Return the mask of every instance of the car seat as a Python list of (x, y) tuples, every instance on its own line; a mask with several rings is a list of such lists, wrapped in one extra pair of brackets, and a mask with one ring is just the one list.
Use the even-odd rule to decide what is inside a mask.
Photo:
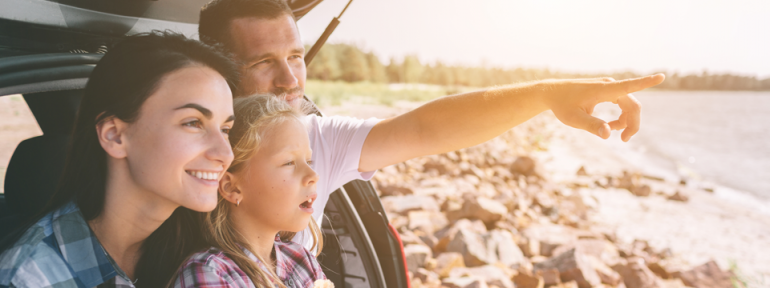
[(9, 163), (6, 173), (4, 186), (7, 215), (0, 219), (0, 238), (11, 232), (28, 218), (37, 214), (51, 198), (57, 187), (65, 163), (66, 151), (79, 102), (82, 94), (82, 90), (37, 93), (24, 95), (24, 99), (35, 116), (42, 131), (43, 135), (24, 140), (16, 148)]

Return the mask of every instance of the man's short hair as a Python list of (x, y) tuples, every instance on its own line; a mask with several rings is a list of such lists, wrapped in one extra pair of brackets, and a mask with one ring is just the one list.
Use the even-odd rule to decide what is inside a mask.
[(288, 14), (294, 18), (292, 10), (284, 0), (214, 0), (202, 7), (200, 14), (199, 29), (198, 28), (200, 39), (205, 43), (211, 45), (221, 45), (229, 50), (230, 46), (230, 24), (234, 19), (243, 18), (274, 19)]

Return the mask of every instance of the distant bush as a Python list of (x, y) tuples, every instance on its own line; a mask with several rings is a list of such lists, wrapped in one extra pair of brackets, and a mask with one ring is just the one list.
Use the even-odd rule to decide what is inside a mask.
[[(553, 79), (612, 77), (619, 80), (641, 76), (631, 72), (604, 74), (587, 74), (554, 72), (547, 69), (525, 69), (521, 68), (511, 69), (458, 66), (446, 65), (440, 62), (429, 64), (421, 63), (416, 56), (409, 55), (399, 62), (393, 59), (387, 65), (383, 64), (373, 52), (364, 52), (356, 46), (345, 44), (325, 44), (308, 67), (308, 78), (326, 81), (385, 83), (419, 83), (449, 86), (486, 87), (536, 80)], [(770, 78), (759, 79), (755, 77), (726, 74), (711, 74), (704, 72), (700, 74), (686, 75), (666, 73), (667, 80), (655, 88), (678, 90), (770, 90)]]
[(400, 101), (410, 101), (414, 102), (431, 100), (441, 96), (456, 94), (470, 91), (475, 89), (472, 87), (459, 87), (425, 84), (413, 84), (360, 82), (309, 80), (305, 86), (305, 94), (316, 104), (320, 106), (326, 106), (339, 105), (343, 102), (353, 102), (367, 104), (376, 104), (391, 105), (395, 102)]

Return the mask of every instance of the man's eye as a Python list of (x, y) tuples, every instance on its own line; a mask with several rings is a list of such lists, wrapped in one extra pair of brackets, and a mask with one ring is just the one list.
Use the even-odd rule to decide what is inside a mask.
[(185, 122), (183, 125), (185, 126), (197, 128), (201, 128), (202, 126), (202, 122), (199, 120), (192, 120), (194, 121)]
[(257, 66), (261, 64), (265, 64), (270, 62), (270, 59), (264, 59), (266, 60), (262, 60), (257, 62), (252, 66)]

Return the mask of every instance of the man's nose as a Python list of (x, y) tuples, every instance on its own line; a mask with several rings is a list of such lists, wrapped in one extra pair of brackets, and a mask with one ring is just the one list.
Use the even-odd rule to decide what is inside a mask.
[(281, 88), (290, 89), (296, 87), (298, 84), (298, 80), (294, 74), (292, 68), (287, 61), (282, 61), (278, 68), (277, 74), (274, 81), (275, 81), (274, 85)]

